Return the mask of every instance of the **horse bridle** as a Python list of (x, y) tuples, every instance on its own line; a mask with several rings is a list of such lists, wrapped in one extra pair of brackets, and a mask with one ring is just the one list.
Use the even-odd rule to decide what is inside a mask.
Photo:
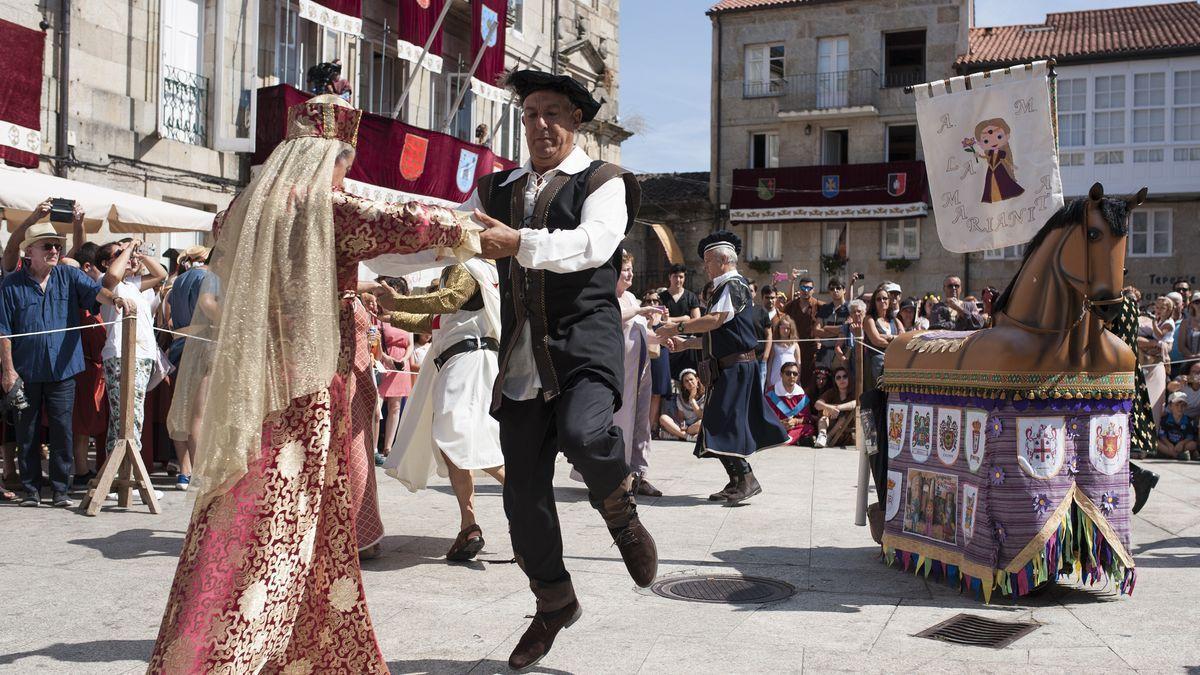
[[(1091, 285), (1091, 266), (1090, 243), (1088, 235), (1088, 220), (1087, 207), (1085, 206), (1084, 213), (1081, 223), (1085, 262), (1085, 279), (1079, 279), (1067, 273), (1070, 278), (1084, 283), (1083, 294), (1084, 298), (1079, 315), (1071, 325), (1062, 329), (1048, 329), (1029, 325), (1004, 312), (1008, 319), (1033, 332), (1050, 334), (1063, 333), (1068, 333), (1074, 330), (1095, 307), (1123, 303), (1124, 299), (1122, 295), (1106, 300), (1094, 300), (1090, 298), (1087, 292)], [(1106, 325), (1111, 323), (1100, 317), (1102, 323)]]
[[(1112, 298), (1105, 300), (1094, 300), (1088, 296), (1087, 289), (1091, 289), (1091, 267), (1090, 240), (1088, 236), (1088, 220), (1086, 207), (1081, 224), (1083, 235), (1083, 242), (1085, 258), (1085, 272), (1084, 301), (1080, 319), (1076, 321), (1075, 326), (1082, 320), (1083, 314), (1091, 312), (1095, 307), (1123, 303), (1125, 298), (1119, 293)], [(1100, 317), (1102, 324), (1111, 323)], [(1099, 209), (1100, 200), (1096, 200), (1096, 205)]]

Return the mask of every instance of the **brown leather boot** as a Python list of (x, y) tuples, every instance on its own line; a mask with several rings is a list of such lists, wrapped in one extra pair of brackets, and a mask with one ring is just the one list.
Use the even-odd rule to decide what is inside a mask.
[(726, 506), (736, 506), (753, 496), (760, 494), (763, 490), (751, 471), (738, 477), (736, 486), (733, 492), (728, 495), (726, 502)]
[(657, 550), (653, 538), (641, 523), (636, 510), (635, 494), (638, 488), (634, 474), (630, 474), (600, 505), (600, 511), (621, 554), (630, 575), (638, 586), (647, 588), (653, 581), (657, 572)]
[(549, 652), (558, 633), (563, 629), (571, 626), (582, 617), (581, 605), (576, 600), (566, 606), (553, 612), (537, 612), (534, 616), (532, 623), (522, 636), (509, 658), (508, 665), (513, 671), (520, 671), (535, 665)]
[(737, 478), (731, 478), (730, 480), (722, 490), (712, 494), (708, 498), (709, 501), (723, 501), (727, 499), (730, 494), (732, 494), (737, 486)]

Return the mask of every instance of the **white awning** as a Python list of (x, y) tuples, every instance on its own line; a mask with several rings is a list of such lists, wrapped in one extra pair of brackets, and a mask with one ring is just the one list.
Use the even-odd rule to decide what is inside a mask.
[[(29, 170), (2, 168), (0, 172), (0, 206), (10, 231), (14, 231), (43, 200), (49, 197), (73, 199), (84, 208), (86, 231), (97, 232), (105, 222), (112, 233), (164, 233), (186, 231), (210, 232), (214, 214), (209, 212)], [(55, 223), (56, 228), (63, 233), (70, 233), (70, 223)]]

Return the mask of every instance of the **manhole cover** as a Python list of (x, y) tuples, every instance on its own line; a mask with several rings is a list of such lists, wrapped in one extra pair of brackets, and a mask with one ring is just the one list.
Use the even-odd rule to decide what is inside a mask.
[(773, 579), (732, 575), (708, 575), (700, 576), (679, 577), (658, 581), (650, 587), (655, 594), (666, 598), (697, 602), (740, 604), (761, 604), (785, 599), (795, 594), (795, 588), (789, 584)]
[(920, 637), (944, 641), (961, 645), (1002, 648), (1021, 638), (1039, 627), (1039, 623), (1018, 621), (1017, 622), (999, 621), (975, 615), (960, 614), (915, 635)]

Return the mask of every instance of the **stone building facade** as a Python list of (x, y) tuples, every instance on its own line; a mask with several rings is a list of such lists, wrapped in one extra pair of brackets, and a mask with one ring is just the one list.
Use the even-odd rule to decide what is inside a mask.
[[(135, 0), (125, 3), (59, 0), (0, 0), (0, 20), (36, 30), (44, 20), (46, 39), (41, 100), (42, 160), (39, 170), (51, 174), (59, 165), (70, 179), (215, 212), (225, 207), (250, 176), (249, 154), (254, 151), (257, 89), (281, 83), (303, 86), (308, 67), (338, 58), (353, 89), (352, 103), (368, 111), (391, 115), (410, 76), (417, 79), (399, 118), (426, 129), (441, 129), (449, 116), (449, 131), (465, 140), (481, 140), (504, 157), (524, 162), (525, 151), (519, 111), (504, 94), (490, 100), (468, 93), (457, 115), (448, 114), (470, 67), (470, 1), (453, 0), (443, 29), (443, 71), (438, 75), (398, 57), (395, 27), (399, 12), (396, 0), (363, 0), (362, 36), (335, 30), (302, 17), (298, 0)], [(509, 0), (505, 65), (570, 73), (606, 100), (599, 117), (586, 128), (580, 144), (594, 157), (620, 161), (620, 143), (631, 135), (619, 124), (619, 0)], [(64, 1), (70, 12), (69, 148), (55, 148), (62, 37), (59, 14)], [(157, 236), (160, 249), (185, 247), (203, 238), (198, 232)]]
[[(1099, 179), (1111, 194), (1130, 193), (1147, 184), (1152, 198), (1132, 219), (1127, 264), (1129, 281), (1153, 295), (1168, 290), (1172, 280), (1196, 275), (1183, 251), (1200, 250), (1200, 31), (1200, 3), (1182, 2), (1117, 9), (1053, 13), (1037, 25), (974, 27), (970, 0), (723, 0), (709, 9), (713, 30), (711, 198), (727, 224), (742, 235), (761, 281), (771, 271), (807, 270), (822, 286), (828, 277), (821, 259), (846, 258), (838, 276), (861, 272), (868, 288), (885, 279), (897, 281), (911, 295), (940, 290), (945, 274), (959, 274), (972, 294), (987, 285), (1003, 287), (1019, 268), (1022, 247), (964, 255), (945, 252), (937, 238), (935, 217), (923, 194), (923, 171), (903, 164), (923, 160), (913, 101), (902, 86), (1042, 59), (1057, 59), (1061, 165), (1066, 198), (1081, 196)], [(890, 194), (907, 184), (908, 195)]]
[[(938, 245), (933, 211), (924, 207), (922, 157), (911, 96), (904, 93), (903, 86), (951, 76), (956, 56), (966, 52), (972, 5), (968, 0), (847, 0), (775, 2), (728, 0), (711, 8), (714, 52), (711, 198), (746, 243), (747, 267), (761, 283), (778, 271), (805, 270), (823, 287), (829, 277), (862, 273), (870, 287), (885, 279), (897, 280), (910, 293), (940, 288), (943, 275), (963, 268), (963, 256), (947, 253)], [(789, 208), (745, 208), (736, 194), (760, 191), (769, 205), (787, 201)], [(889, 195), (883, 185), (897, 172), (908, 184), (899, 199)], [(829, 177), (835, 177), (839, 205), (826, 207)], [(821, 257), (846, 259), (843, 267), (826, 272)]]

